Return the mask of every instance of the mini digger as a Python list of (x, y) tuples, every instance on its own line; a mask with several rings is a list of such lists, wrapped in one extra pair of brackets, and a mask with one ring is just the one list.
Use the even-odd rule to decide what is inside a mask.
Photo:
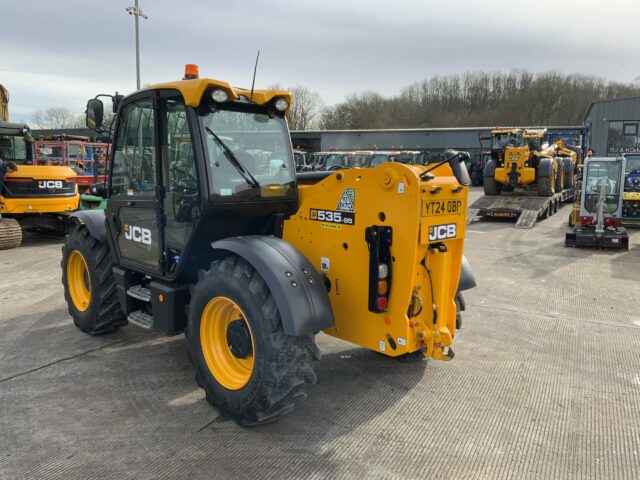
[[(88, 334), (108, 334), (129, 323), (171, 335), (184, 332), (198, 385), (204, 389), (207, 401), (243, 426), (262, 424), (290, 411), (296, 401), (306, 398), (308, 385), (315, 383), (314, 362), (320, 358), (314, 336), (321, 331), (391, 357), (408, 360), (453, 358), (452, 344), (465, 306), (461, 291), (475, 286), (473, 275), (463, 255), (469, 178), (464, 163), (467, 155), (449, 150), (443, 163), (426, 166), (386, 163), (375, 168), (296, 173), (286, 118), (292, 100), (290, 91), (240, 89), (218, 80), (198, 77), (195, 66), (189, 66), (183, 80), (151, 86), (119, 101), (110, 156), (105, 209), (74, 212), (77, 225), (68, 235), (62, 251), (62, 282), (70, 314), (76, 326)], [(87, 124), (100, 128), (105, 108), (98, 98), (87, 103)]]
[(629, 238), (626, 229), (622, 227), (623, 203), (625, 176), (625, 157), (614, 158), (608, 157), (588, 157), (585, 161), (580, 184), (580, 191), (576, 193), (580, 203), (573, 207), (579, 209), (579, 223), (574, 227), (572, 232), (566, 233), (565, 246), (570, 247), (617, 248), (628, 250), (629, 244)]

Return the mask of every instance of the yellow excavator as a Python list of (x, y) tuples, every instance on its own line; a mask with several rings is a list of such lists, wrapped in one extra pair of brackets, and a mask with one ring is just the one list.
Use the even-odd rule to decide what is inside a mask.
[(0, 191), (0, 249), (16, 248), (22, 241), (22, 228), (66, 230), (68, 214), (78, 208), (79, 198), (75, 172), (67, 166), (33, 166), (33, 150), (32, 145), (34, 141), (28, 126), (20, 123), (10, 123), (8, 110), (9, 96), (7, 89), (0, 85), (0, 157), (4, 162), (14, 162), (18, 170), (7, 174)]

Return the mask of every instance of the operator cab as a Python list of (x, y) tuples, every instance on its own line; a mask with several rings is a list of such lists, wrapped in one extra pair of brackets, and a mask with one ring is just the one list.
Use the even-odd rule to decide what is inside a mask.
[[(291, 101), (291, 92), (278, 90), (251, 91), (232, 87), (227, 83), (212, 79), (191, 78), (187, 80), (156, 85), (135, 93), (119, 101), (107, 189), (107, 230), (121, 265), (171, 280), (190, 281), (198, 272), (183, 270), (181, 259), (189, 255), (205, 262), (212, 254), (211, 241), (241, 235), (281, 235), (282, 222), (297, 209), (296, 170), (285, 116)], [(87, 124), (101, 128), (103, 107), (101, 100), (93, 99), (87, 104)]]
[(0, 126), (0, 158), (5, 161), (10, 161), (20, 165), (29, 165), (33, 163), (33, 155), (31, 145), (33, 138), (30, 133), (30, 129), (27, 125), (12, 123), (2, 123)]
[(520, 129), (507, 129), (503, 130), (495, 130), (491, 132), (491, 150), (492, 158), (497, 161), (502, 161), (504, 157), (504, 150), (507, 148), (516, 148), (525, 146), (523, 131)]
[(596, 215), (599, 201), (603, 200), (603, 213), (607, 215), (619, 217), (622, 206), (622, 195), (621, 180), (623, 177), (624, 159), (593, 159), (588, 161), (583, 181), (584, 197), (584, 210), (583, 214), (590, 215)]

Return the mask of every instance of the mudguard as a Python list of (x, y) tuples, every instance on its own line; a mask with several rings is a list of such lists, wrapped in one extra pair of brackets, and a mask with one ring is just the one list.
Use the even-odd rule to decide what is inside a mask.
[(484, 178), (485, 177), (493, 178), (495, 176), (495, 172), (497, 165), (496, 161), (492, 159), (488, 161), (487, 162), (485, 166), (484, 174)]
[(476, 281), (473, 273), (469, 263), (463, 254), (461, 271), (460, 278), (458, 288), (458, 292), (476, 287)]
[(106, 243), (107, 239), (105, 216), (104, 210), (87, 210), (83, 211), (79, 211), (73, 212), (70, 216), (78, 219), (82, 223), (86, 225), (91, 235), (95, 238), (104, 243)]
[(253, 266), (267, 284), (273, 296), (281, 316), (284, 331), (286, 335), (298, 336), (314, 333), (333, 326), (335, 322), (329, 297), (323, 279), (306, 257), (289, 243), (277, 237), (265, 236), (243, 236), (219, 240), (211, 244), (213, 249), (229, 251), (241, 257)]

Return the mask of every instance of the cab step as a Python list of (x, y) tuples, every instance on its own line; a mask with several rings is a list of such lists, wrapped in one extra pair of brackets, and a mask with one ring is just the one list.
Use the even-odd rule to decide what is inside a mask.
[(128, 315), (128, 322), (141, 328), (149, 330), (149, 329), (153, 328), (154, 324), (153, 317), (145, 312), (141, 311), (134, 311)]
[(132, 285), (127, 291), (127, 295), (134, 298), (148, 303), (151, 299), (151, 294), (150, 289), (146, 288), (141, 285)]

